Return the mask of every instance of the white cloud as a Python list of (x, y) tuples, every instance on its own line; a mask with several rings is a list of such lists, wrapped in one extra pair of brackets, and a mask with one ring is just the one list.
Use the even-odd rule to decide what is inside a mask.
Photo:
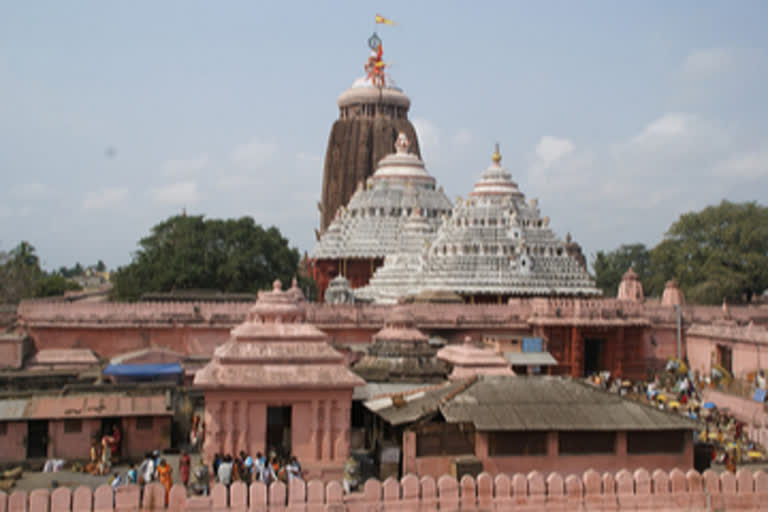
[(197, 183), (194, 181), (184, 181), (170, 184), (163, 186), (150, 189), (148, 193), (149, 197), (156, 202), (171, 204), (188, 204), (197, 202), (199, 198)]
[(11, 194), (18, 199), (25, 200), (38, 200), (47, 199), (58, 195), (57, 191), (53, 188), (47, 185), (39, 183), (24, 183), (22, 184), (17, 184), (11, 188)]
[(535, 151), (538, 158), (546, 165), (550, 165), (556, 162), (565, 156), (573, 152), (575, 148), (575, 144), (570, 139), (551, 136), (543, 136), (536, 146)]
[(687, 57), (683, 65), (683, 73), (694, 77), (711, 76), (727, 69), (733, 60), (733, 55), (728, 49), (722, 48), (712, 48), (708, 49), (700, 49), (692, 51)]
[(466, 146), (472, 143), (473, 137), (470, 131), (465, 129), (462, 129), (453, 136), (453, 141), (454, 145), (459, 146)]
[(83, 202), (81, 207), (85, 210), (101, 210), (113, 208), (121, 203), (127, 198), (129, 193), (127, 188), (123, 187), (116, 187), (112, 188), (105, 188), (95, 191), (89, 192)]
[(270, 141), (264, 141), (254, 138), (253, 140), (234, 149), (231, 155), (231, 162), (237, 166), (247, 168), (255, 168), (270, 162), (276, 154), (278, 150), (278, 145)]
[(681, 136), (687, 134), (693, 121), (693, 117), (687, 114), (681, 113), (668, 113), (649, 123), (638, 135), (633, 138), (633, 142), (638, 143), (642, 143), (656, 139), (661, 139)]
[(188, 159), (178, 159), (166, 161), (162, 166), (162, 171), (165, 176), (182, 176), (195, 174), (208, 166), (209, 160), (208, 155), (204, 154), (199, 155), (199, 156)]
[(439, 156), (440, 142), (440, 130), (436, 125), (427, 119), (415, 118), (412, 123), (417, 133), (420, 148), (423, 159), (427, 161), (431, 158)]
[(716, 166), (714, 170), (715, 174), (728, 177), (753, 178), (768, 177), (768, 147), (759, 149), (755, 151), (745, 152), (734, 155), (726, 159)]

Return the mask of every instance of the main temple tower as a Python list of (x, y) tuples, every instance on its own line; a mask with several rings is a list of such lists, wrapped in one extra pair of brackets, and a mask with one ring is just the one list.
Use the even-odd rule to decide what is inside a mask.
[(396, 86), (385, 72), (386, 65), (382, 58), (383, 49), (381, 41), (375, 33), (367, 42), (372, 51), (365, 65), (366, 75), (356, 80), (350, 88), (338, 97), (339, 117), (332, 127), (325, 158), (321, 204), (321, 226), (319, 235), (323, 233), (334, 218), (339, 207), (346, 206), (358, 185), (373, 174), (377, 163), (385, 156), (390, 153), (399, 133), (404, 133), (411, 142), (411, 151), (420, 157), (419, 145), (415, 130), (407, 116), (411, 101), (404, 92)]

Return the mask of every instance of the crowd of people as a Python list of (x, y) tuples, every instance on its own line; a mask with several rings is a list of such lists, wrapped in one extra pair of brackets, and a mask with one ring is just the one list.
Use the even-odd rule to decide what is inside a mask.
[(228, 485), (235, 481), (242, 481), (248, 484), (259, 480), (267, 485), (278, 480), (286, 483), (296, 478), (303, 479), (303, 475), (301, 465), (295, 456), (285, 457), (278, 456), (275, 451), (271, 450), (268, 457), (259, 452), (253, 457), (242, 451), (235, 457), (229, 454), (215, 454), (212, 464), (212, 473), (216, 481)]
[[(746, 424), (721, 409), (711, 402), (703, 402), (702, 390), (707, 386), (714, 386), (717, 381), (717, 375), (702, 379), (688, 371), (687, 365), (682, 361), (673, 359), (667, 365), (664, 372), (658, 372), (646, 381), (631, 382), (626, 380), (612, 379), (609, 372), (601, 372), (590, 377), (590, 382), (602, 389), (635, 399), (661, 409), (680, 414), (698, 423), (699, 427), (696, 433), (696, 442), (710, 445), (712, 462), (723, 465), (726, 470), (735, 473), (738, 464), (750, 461), (765, 459), (764, 449), (745, 435)], [(765, 375), (762, 370), (756, 373), (754, 385), (758, 388), (765, 389)]]
[(112, 427), (112, 434), (106, 434), (100, 438), (94, 438), (91, 444), (89, 456), (89, 463), (83, 468), (84, 472), (94, 475), (105, 475), (109, 474), (112, 464), (113, 459), (118, 456), (120, 448), (121, 438), (120, 428), (116, 425)]

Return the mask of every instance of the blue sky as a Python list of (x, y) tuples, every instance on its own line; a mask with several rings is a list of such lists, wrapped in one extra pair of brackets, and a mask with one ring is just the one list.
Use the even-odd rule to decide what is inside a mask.
[[(46, 268), (103, 260), (111, 267), (128, 263), (138, 241), (156, 223), (183, 210), (216, 218), (250, 215), (264, 225), (275, 225), (302, 251), (313, 248), (324, 153), (331, 125), (337, 116), (336, 97), (363, 73), (367, 38), (375, 28), (381, 36), (392, 76), (412, 99), (410, 117), (418, 130), (427, 167), (450, 196), (466, 195), (488, 162), (494, 141), (500, 142), (505, 164), (528, 197), (536, 197), (560, 237), (570, 231), (588, 255), (629, 242), (657, 243), (671, 223), (682, 213), (727, 199), (763, 201), (768, 195), (768, 105), (764, 91), (768, 76), (768, 2), (477, 2), (332, 2), (3, 2), (0, 11), (0, 250), (8, 250), (24, 239), (36, 246)], [(378, 12), (399, 22), (397, 27), (374, 26), (373, 17)]]

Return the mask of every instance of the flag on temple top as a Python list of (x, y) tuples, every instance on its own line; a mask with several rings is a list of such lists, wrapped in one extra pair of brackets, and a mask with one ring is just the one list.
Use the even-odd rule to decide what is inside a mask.
[(376, 14), (375, 18), (375, 22), (378, 24), (385, 24), (393, 26), (396, 24), (393, 21), (386, 18), (378, 14)]

